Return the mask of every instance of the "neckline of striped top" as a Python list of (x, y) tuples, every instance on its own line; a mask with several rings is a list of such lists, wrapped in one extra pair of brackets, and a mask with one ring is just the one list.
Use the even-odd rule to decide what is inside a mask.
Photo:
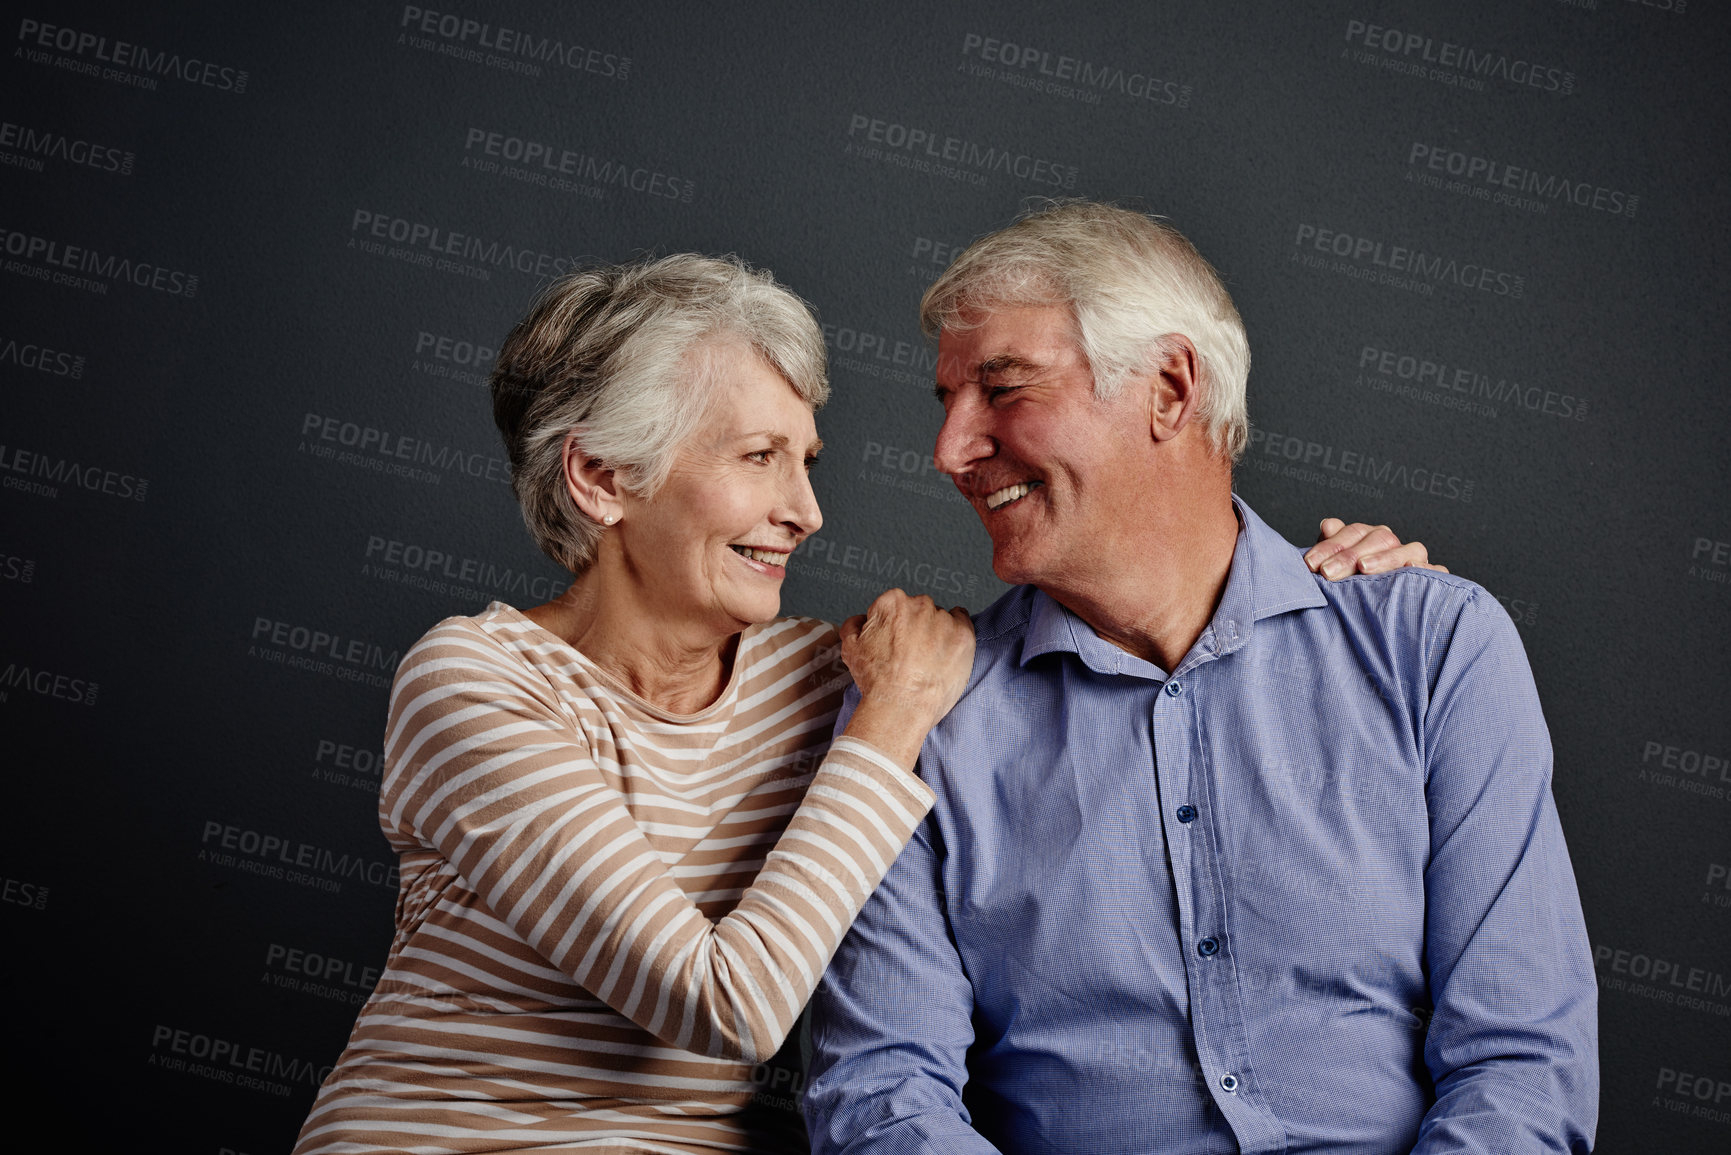
[(740, 634), (727, 684), (715, 700), (700, 711), (684, 714), (668, 710), (640, 696), (621, 680), (567, 641), (534, 621), (520, 610), (506, 602), (494, 600), (475, 619), (485, 629), (490, 624), (488, 619), (505, 619), (516, 632), (535, 636), (538, 644), (555, 646), (564, 660), (576, 664), (587, 675), (602, 683), (606, 690), (658, 721), (677, 724), (704, 722), (731, 708), (745, 679), (745, 670), (759, 656), (751, 651), (763, 627), (758, 624), (749, 625)]

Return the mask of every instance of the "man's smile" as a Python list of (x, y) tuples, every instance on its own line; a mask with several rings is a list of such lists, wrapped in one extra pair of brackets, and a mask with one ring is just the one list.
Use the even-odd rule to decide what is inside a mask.
[(1032, 480), (1010, 485), (988, 494), (983, 499), (988, 510), (996, 511), (1016, 502), (1036, 488), (1042, 486), (1043, 482)]

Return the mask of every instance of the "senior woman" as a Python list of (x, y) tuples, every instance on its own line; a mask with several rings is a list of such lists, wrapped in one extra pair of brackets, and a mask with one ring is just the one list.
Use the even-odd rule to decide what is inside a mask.
[[(525, 521), (541, 548), (575, 575), (566, 595), (524, 611), (496, 601), (479, 614), (444, 619), (406, 653), (391, 691), (379, 818), (402, 863), (395, 935), (383, 975), (303, 1127), (296, 1152), (679, 1151), (762, 1150), (774, 1143), (752, 1123), (751, 1065), (777, 1052), (850, 924), (933, 801), (912, 769), (925, 734), (966, 688), (974, 644), (967, 614), (891, 590), (843, 626), (778, 614), (787, 558), (822, 522), (807, 474), (820, 448), (812, 415), (827, 397), (821, 333), (798, 297), (737, 261), (682, 255), (573, 274), (549, 287), (502, 346), (491, 387)], [(850, 675), (863, 695), (841, 734), (830, 738)]]

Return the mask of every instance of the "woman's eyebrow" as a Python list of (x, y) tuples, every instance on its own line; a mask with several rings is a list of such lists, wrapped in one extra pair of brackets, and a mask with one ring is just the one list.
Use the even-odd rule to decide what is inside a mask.
[[(760, 437), (767, 438), (773, 447), (779, 449), (786, 449), (791, 443), (791, 439), (785, 434), (767, 430), (745, 432), (738, 435), (737, 440), (744, 441)], [(808, 449), (808, 453), (815, 454), (822, 451), (823, 443), (820, 438), (814, 440)]]

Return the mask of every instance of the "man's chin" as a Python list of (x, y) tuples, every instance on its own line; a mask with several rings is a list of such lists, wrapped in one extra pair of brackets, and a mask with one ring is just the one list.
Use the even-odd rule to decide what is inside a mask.
[(1035, 584), (1035, 570), (1029, 563), (1024, 551), (1012, 545), (999, 546), (995, 544), (992, 561), (992, 571), (999, 580), (1011, 585)]

